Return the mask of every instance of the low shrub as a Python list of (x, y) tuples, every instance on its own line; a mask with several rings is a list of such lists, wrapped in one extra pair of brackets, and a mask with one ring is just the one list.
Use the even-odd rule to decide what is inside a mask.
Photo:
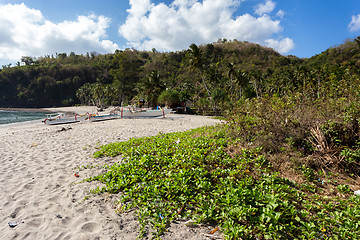
[(88, 179), (88, 181), (102, 181), (105, 185), (101, 188), (97, 188), (94, 192), (122, 193), (120, 213), (129, 209), (135, 209), (141, 226), (140, 237), (146, 232), (146, 226), (150, 226), (154, 230), (153, 237), (160, 238), (172, 221), (178, 219), (191, 219), (198, 223), (212, 223), (218, 225), (227, 239), (355, 239), (360, 233), (360, 197), (347, 197), (349, 187), (339, 186), (338, 190), (345, 194), (343, 198), (337, 197), (323, 197), (317, 194), (322, 188), (313, 184), (315, 172), (304, 165), (303, 170), (309, 181), (302, 184), (293, 182), (279, 176), (262, 153), (261, 147), (248, 149), (240, 147), (242, 143), (241, 139), (227, 137), (227, 130), (218, 126), (202, 128), (180, 133), (162, 134), (154, 137), (140, 138), (102, 146), (94, 157), (108, 156), (113, 157), (120, 155), (123, 157), (122, 162), (109, 167), (106, 173)]

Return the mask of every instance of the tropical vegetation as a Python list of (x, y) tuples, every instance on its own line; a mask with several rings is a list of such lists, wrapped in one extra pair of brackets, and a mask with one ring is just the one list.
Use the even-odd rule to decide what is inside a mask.
[(37, 59), (23, 58), (25, 65), (16, 67), (4, 66), (0, 73), (0, 106), (54, 106), (80, 104), (87, 104), (99, 106), (129, 104), (143, 98), (150, 105), (187, 106), (200, 113), (222, 115), (223, 124), (178, 133), (164, 134), (101, 146), (93, 156), (118, 158), (118, 163), (105, 167), (103, 174), (91, 177), (87, 181), (101, 181), (103, 186), (93, 190), (93, 193), (121, 193), (117, 209), (120, 214), (131, 209), (136, 211), (141, 226), (139, 236), (143, 236), (151, 231), (154, 238), (161, 238), (173, 220), (181, 220), (210, 225), (220, 229), (225, 239), (357, 239), (360, 234), (360, 197), (353, 192), (359, 190), (360, 148), (360, 37), (329, 49), (308, 59), (301, 59), (294, 56), (283, 56), (269, 48), (247, 42), (221, 40), (216, 43), (199, 46), (193, 44), (185, 51), (166, 53), (139, 51), (133, 49), (102, 55), (93, 53), (86, 56), (60, 54)]
[(187, 106), (206, 113), (214, 112), (218, 113), (231, 109), (233, 104), (240, 99), (248, 99), (275, 95), (284, 96), (292, 92), (305, 92), (310, 97), (315, 98), (328, 93), (337, 94), (344, 90), (339, 84), (355, 85), (359, 73), (359, 64), (358, 59), (360, 52), (358, 39), (350, 40), (339, 46), (331, 48), (320, 54), (308, 59), (301, 59), (294, 56), (283, 56), (271, 49), (253, 43), (236, 41), (228, 41), (224, 39), (215, 43), (199, 46), (193, 44), (186, 50), (177, 52), (161, 53), (154, 50), (150, 52), (131, 49), (103, 55), (95, 53), (84, 55), (68, 54), (64, 53), (53, 56), (46, 56), (35, 59), (31, 57), (22, 57), (22, 63), (15, 67), (5, 66), (0, 70), (0, 107), (41, 107), (64, 106), (79, 104), (88, 104), (102, 107), (112, 105), (126, 105), (137, 99), (144, 99), (148, 105), (154, 106), (162, 104), (169, 104), (173, 106)]
[[(228, 123), (212, 127), (206, 127), (184, 132), (158, 135), (154, 137), (134, 138), (126, 142), (119, 142), (101, 146), (93, 157), (122, 157), (112, 166), (104, 165), (105, 172), (86, 181), (100, 181), (104, 185), (93, 190), (93, 193), (122, 193), (116, 208), (119, 214), (135, 209), (140, 225), (139, 237), (147, 236), (151, 233), (154, 238), (161, 238), (173, 221), (191, 221), (195, 224), (209, 224), (215, 229), (220, 229), (226, 239), (356, 239), (360, 232), (360, 196), (354, 196), (354, 190), (359, 189), (358, 174), (360, 165), (359, 132), (357, 119), (355, 126), (353, 121), (360, 112), (359, 108), (339, 102), (332, 106), (333, 102), (315, 102), (317, 112), (308, 112), (312, 108), (306, 100), (282, 99), (275, 97), (252, 102), (244, 102), (227, 119)], [(306, 111), (298, 112), (298, 105)]]

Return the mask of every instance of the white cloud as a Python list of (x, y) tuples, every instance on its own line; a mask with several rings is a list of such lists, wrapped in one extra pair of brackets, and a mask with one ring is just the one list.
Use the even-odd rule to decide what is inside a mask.
[(278, 17), (283, 18), (285, 14), (286, 13), (282, 10), (279, 10), (276, 15)]
[(51, 54), (56, 52), (60, 53), (73, 51), (77, 53), (84, 53), (94, 51), (101, 53), (112, 52), (118, 48), (117, 44), (105, 39), (107, 37), (106, 30), (109, 27), (110, 19), (103, 16), (97, 16), (93, 15), (85, 16), (80, 16), (74, 21), (66, 21), (59, 23), (53, 23), (46, 19), (39, 10), (29, 8), (24, 4), (10, 4), (0, 5), (0, 61), (19, 61), (22, 56), (30, 56), (37, 57)]
[(129, 0), (129, 4), (133, 6), (136, 6), (136, 8), (131, 8), (127, 11), (132, 15), (135, 16), (135, 17), (144, 15), (147, 12), (155, 5), (151, 4), (150, 0)]
[(272, 0), (268, 0), (263, 4), (259, 4), (255, 9), (255, 14), (262, 16), (262, 15), (270, 13), (275, 9), (276, 3), (275, 4)]
[(352, 19), (349, 25), (348, 26), (350, 31), (352, 32), (356, 32), (360, 30), (360, 14), (359, 14), (355, 16), (352, 16)]
[(270, 39), (265, 40), (265, 42), (267, 46), (277, 50), (279, 53), (283, 54), (288, 52), (292, 49), (294, 48), (294, 43), (292, 39), (288, 38), (284, 38), (280, 40)]
[[(201, 1), (193, 0), (175, 0), (169, 5), (162, 3), (158, 4), (154, 4), (149, 0), (130, 0), (130, 5), (129, 14), (125, 23), (119, 27), (119, 34), (125, 38), (128, 42), (128, 46), (141, 50), (149, 50), (153, 48), (164, 51), (173, 51), (187, 49), (190, 44), (194, 43), (198, 44), (211, 43), (223, 38), (230, 39), (236, 39), (242, 41), (251, 41), (261, 44), (268, 45), (267, 40), (282, 31), (282, 28), (279, 20), (275, 20), (267, 14), (263, 14), (257, 17), (249, 14), (245, 14), (238, 16), (234, 16), (235, 11), (240, 7), (242, 0), (205, 0)], [(267, 9), (262, 10), (263, 13), (270, 12), (274, 9), (275, 5), (272, 1), (267, 1), (264, 6), (268, 5)], [(288, 48), (284, 48), (285, 40), (277, 45), (283, 50)], [(280, 50), (274, 45), (276, 50)]]

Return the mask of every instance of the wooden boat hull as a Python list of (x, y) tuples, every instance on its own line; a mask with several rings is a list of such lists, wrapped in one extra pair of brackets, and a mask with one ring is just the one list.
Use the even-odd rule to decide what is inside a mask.
[(94, 122), (103, 121), (117, 119), (120, 117), (118, 114), (112, 114), (108, 115), (103, 115), (91, 116), (90, 114), (89, 121)]
[(87, 113), (84, 115), (74, 114), (76, 115), (70, 116), (69, 116), (65, 113), (59, 113), (57, 114), (48, 114), (44, 121), (45, 124), (48, 125), (54, 125), (65, 124), (76, 123), (82, 121), (83, 121), (89, 118), (89, 114)]
[(71, 118), (72, 119), (45, 119), (44, 122), (46, 125), (53, 125), (64, 124), (68, 124), (73, 123), (80, 122), (80, 120), (76, 120)]

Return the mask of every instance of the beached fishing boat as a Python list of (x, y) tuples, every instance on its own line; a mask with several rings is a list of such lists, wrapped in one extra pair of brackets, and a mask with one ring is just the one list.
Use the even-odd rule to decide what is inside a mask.
[(91, 114), (87, 113), (83, 115), (76, 114), (72, 113), (66, 113), (48, 114), (43, 122), (48, 125), (66, 124), (70, 123), (74, 123), (87, 120), (94, 122), (103, 121), (121, 118), (147, 118), (164, 117), (172, 111), (171, 109), (161, 109), (153, 110), (149, 108), (137, 109), (128, 107), (130, 108), (121, 108), (123, 109), (118, 108), (112, 111), (108, 114), (101, 115), (97, 114)]
[(89, 117), (89, 121), (94, 122), (100, 121), (104, 121), (108, 120), (117, 119), (121, 117), (117, 114), (112, 114), (102, 115), (94, 114), (90, 114)]
[(147, 118), (162, 117), (160, 116), (165, 117), (165, 115), (170, 113), (173, 110), (169, 109), (159, 109), (155, 110), (149, 109), (136, 109), (126, 108), (122, 108), (120, 113), (120, 117), (123, 118)]
[(83, 115), (76, 114), (72, 113), (58, 113), (54, 114), (48, 114), (43, 122), (48, 125), (51, 125), (66, 124), (79, 122), (85, 120), (89, 118), (89, 114), (87, 113)]

